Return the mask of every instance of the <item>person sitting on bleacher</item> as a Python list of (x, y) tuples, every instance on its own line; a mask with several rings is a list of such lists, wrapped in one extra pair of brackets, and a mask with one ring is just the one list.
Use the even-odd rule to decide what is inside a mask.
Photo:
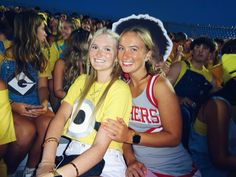
[(1, 121), (0, 127), (1, 131), (0, 132), (0, 161), (1, 159), (0, 166), (0, 176), (6, 176), (6, 168), (3, 168), (4, 163), (3, 163), (2, 159), (6, 153), (9, 146), (11, 146), (11, 142), (14, 142), (16, 139), (15, 132), (12, 115), (11, 108), (8, 96), (8, 92), (7, 88), (5, 84), (1, 79), (0, 82), (0, 98), (1, 96), (0, 103), (0, 123)]
[(53, 88), (54, 94), (57, 98), (57, 102), (54, 106), (55, 113), (58, 110), (61, 104), (61, 100), (65, 97), (67, 92), (69, 88), (73, 83), (79, 75), (85, 73), (85, 66), (87, 57), (88, 45), (88, 41), (90, 34), (90, 32), (86, 31), (81, 28), (78, 29), (73, 31), (70, 36), (66, 41), (65, 49), (62, 54), (63, 54), (63, 58), (60, 58), (56, 61), (53, 74)]
[(183, 145), (187, 148), (189, 133), (190, 128), (194, 119), (195, 115), (194, 115), (197, 111), (201, 103), (211, 91), (214, 85), (214, 80), (212, 74), (206, 69), (204, 65), (207, 61), (209, 57), (215, 50), (215, 43), (210, 39), (205, 37), (201, 37), (194, 40), (191, 44), (192, 53), (192, 57), (191, 61), (180, 61), (172, 64), (168, 73), (167, 76), (174, 87), (176, 93), (179, 99), (183, 120), (183, 130), (182, 139)]
[(14, 176), (14, 174), (19, 164), (25, 157), (28, 152), (28, 159), (26, 168), (23, 175), (28, 177), (33, 176), (35, 169), (39, 162), (42, 150), (42, 144), (48, 125), (54, 114), (48, 110), (48, 100), (47, 98), (48, 94), (47, 79), (48, 75), (46, 71), (47, 65), (47, 60), (42, 51), (42, 45), (46, 38), (43, 19), (34, 11), (23, 11), (16, 15), (14, 23), (14, 38), (12, 48), (8, 50), (13, 52), (8, 52), (9, 56), (7, 56), (2, 63), (0, 70), (0, 76), (7, 86), (9, 91), (9, 98), (12, 102), (11, 104), (17, 140), (11, 144), (11, 148), (9, 148), (4, 158), (8, 169), (8, 175)]
[(224, 80), (223, 87), (212, 95), (202, 106), (198, 114), (195, 122), (191, 131), (189, 143), (189, 149), (192, 156), (193, 160), (204, 177), (236, 177), (236, 39), (233, 39), (227, 42), (226, 42), (222, 49), (222, 63)]

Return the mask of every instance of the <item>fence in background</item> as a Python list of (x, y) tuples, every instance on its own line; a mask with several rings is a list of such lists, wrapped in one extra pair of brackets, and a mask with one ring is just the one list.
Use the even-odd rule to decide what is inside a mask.
[(168, 32), (184, 32), (190, 37), (195, 38), (201, 36), (206, 36), (214, 39), (215, 38), (228, 39), (232, 38), (236, 38), (236, 26), (227, 26), (211, 25), (189, 24), (183, 24), (171, 22), (163, 22), (164, 25)]

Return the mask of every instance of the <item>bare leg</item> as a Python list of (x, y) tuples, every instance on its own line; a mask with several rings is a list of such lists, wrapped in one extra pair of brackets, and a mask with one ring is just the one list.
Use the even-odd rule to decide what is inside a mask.
[(28, 168), (36, 168), (41, 158), (42, 152), (42, 144), (43, 144), (47, 129), (49, 124), (51, 120), (54, 116), (54, 113), (50, 111), (47, 112), (47, 113), (35, 119), (34, 121), (37, 131), (37, 136), (35, 141), (29, 153), (27, 165)]
[(8, 174), (11, 174), (15, 172), (18, 166), (22, 160), (23, 160), (30, 149), (32, 145), (33, 141), (35, 137), (35, 127), (33, 123), (28, 119), (19, 115), (20, 114), (13, 113), (13, 117), (16, 135), (16, 141), (9, 144), (7, 151), (4, 157), (6, 163), (8, 168)]

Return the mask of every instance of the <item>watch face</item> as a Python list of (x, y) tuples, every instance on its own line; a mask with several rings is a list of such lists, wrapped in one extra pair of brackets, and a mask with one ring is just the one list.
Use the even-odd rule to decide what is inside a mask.
[(136, 134), (136, 135), (133, 136), (133, 143), (136, 144), (140, 143), (141, 136)]

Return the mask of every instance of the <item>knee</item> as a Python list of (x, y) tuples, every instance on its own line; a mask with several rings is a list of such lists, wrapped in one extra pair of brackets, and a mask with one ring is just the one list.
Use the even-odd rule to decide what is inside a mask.
[(51, 113), (49, 112), (44, 115), (39, 117), (36, 123), (38, 134), (45, 134), (49, 125), (49, 124), (52, 119), (54, 115), (51, 111)]
[(15, 126), (16, 134), (16, 138), (17, 138), (16, 142), (18, 146), (24, 148), (22, 147), (26, 147), (28, 146), (32, 143), (34, 138), (35, 138), (36, 133), (36, 129), (33, 123), (24, 123), (20, 124), (16, 124)]

